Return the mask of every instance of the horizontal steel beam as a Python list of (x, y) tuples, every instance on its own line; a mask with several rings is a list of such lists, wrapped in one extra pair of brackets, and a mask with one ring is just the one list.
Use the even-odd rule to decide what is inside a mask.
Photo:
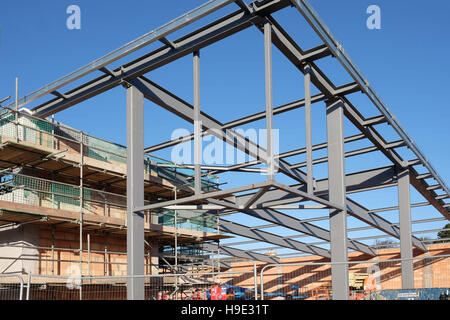
[[(404, 167), (405, 163), (397, 153), (393, 150), (373, 127), (365, 124), (366, 121), (357, 110), (349, 101), (347, 98), (341, 95), (341, 99), (345, 107), (345, 114), (366, 137), (397, 166)], [(274, 42), (283, 54), (296, 66), (304, 73), (305, 71), (302, 69), (301, 50), (292, 38), (290, 38), (287, 34), (276, 22), (273, 18), (271, 20), (274, 25), (273, 29), (278, 31), (278, 36)], [(332, 82), (318, 69), (312, 61), (310, 64), (311, 70), (311, 80), (318, 89), (325, 95), (329, 97), (333, 97), (338, 96), (335, 91), (336, 89)], [(436, 199), (436, 194), (430, 190), (425, 190), (428, 186), (425, 181), (414, 181), (417, 174), (418, 173), (411, 169), (412, 175), (411, 184), (429, 201), (433, 204), (438, 211), (448, 218), (450, 217), (449, 211), (443, 207), (443, 202)], [(394, 125), (389, 119), (393, 119), (395, 123), (401, 130), (397, 132), (407, 146), (412, 147), (408, 142), (409, 137), (401, 134), (402, 130), (397, 123), (391, 114), (382, 113), (383, 115), (390, 124)], [(304, 2), (304, 9), (308, 10), (308, 5), (306, 1), (300, 0), (291, 0), (295, 3)], [(366, 84), (353, 77), (361, 88), (367, 88)], [(448, 189), (446, 189), (446, 185), (441, 183), (442, 189), (448, 193)], [(325, 41), (330, 49), (335, 53), (336, 51)], [(323, 26), (319, 20), (319, 25)], [(312, 17), (317, 19), (317, 16)], [(441, 180), (435, 179), (439, 182)]]
[[(348, 214), (372, 226), (377, 228), (394, 237), (400, 239), (400, 228), (394, 225), (388, 221), (365, 208), (353, 201), (347, 198), (347, 204)], [(426, 246), (416, 237), (412, 236), (412, 244), (422, 252), (426, 252), (427, 250)]]
[[(331, 240), (330, 232), (324, 229), (309, 223), (307, 223), (283, 213), (276, 211), (271, 208), (265, 209), (251, 209), (247, 208), (247, 205), (242, 206), (238, 206), (234, 203), (228, 200), (221, 200), (209, 199), (210, 202), (235, 210), (259, 219), (274, 223), (274, 224), (318, 238), (329, 241)], [(358, 251), (374, 256), (375, 252), (368, 246), (348, 239), (348, 244), (349, 248)], [(249, 198), (253, 199), (254, 197)]]
[[(223, 124), (222, 129), (229, 129), (233, 128), (257, 121), (265, 118), (265, 112), (258, 113), (235, 120)], [(150, 153), (154, 152), (170, 147), (174, 146), (178, 144), (193, 140), (193, 134), (180, 138), (176, 140), (167, 141), (147, 148), (145, 150), (146, 153)], [(305, 99), (301, 99), (290, 103), (273, 108), (273, 114), (276, 115), (303, 107), (304, 107), (305, 103)], [(349, 83), (338, 88), (336, 94), (344, 95), (356, 92), (359, 90), (355, 83)], [(327, 98), (324, 94), (320, 93), (311, 97), (311, 102), (314, 103), (325, 101)], [(204, 131), (202, 135), (207, 135), (212, 134), (208, 131)], [(288, 157), (280, 154), (278, 158)]]
[(268, 2), (264, 8), (256, 9), (251, 15), (241, 9), (213, 22), (206, 26), (198, 29), (191, 33), (172, 42), (177, 46), (177, 49), (167, 46), (155, 50), (146, 55), (119, 67), (112, 71), (113, 75), (109, 74), (105, 74), (76, 88), (65, 93), (66, 99), (58, 98), (47, 101), (33, 109), (34, 115), (43, 118), (63, 110), (124, 83), (128, 79), (135, 78), (194, 52), (200, 49), (250, 27), (261, 19), (260, 12), (268, 14), (279, 10), (289, 5), (288, 1), (273, 0)]
[[(347, 193), (365, 191), (380, 187), (396, 185), (396, 172), (394, 166), (389, 166), (348, 174), (346, 176)], [(254, 205), (255, 208), (262, 208), (288, 204), (302, 201), (306, 198), (295, 195), (283, 190), (268, 190)], [(323, 196), (328, 194), (328, 179), (316, 180), (315, 196)], [(236, 201), (238, 205), (242, 205), (251, 197), (251, 193), (246, 195), (237, 196)], [(297, 184), (289, 187), (293, 188), (306, 193), (306, 186)]]
[[(392, 148), (388, 148), (388, 144), (374, 128), (362, 125), (363, 120), (361, 115), (351, 103), (344, 97), (340, 99), (343, 101), (347, 118), (360, 130), (364, 133), (369, 140), (390, 160), (399, 167), (404, 167), (406, 164), (404, 160)], [(445, 217), (450, 220), (450, 214), (448, 210), (443, 207), (444, 202), (437, 198), (437, 194), (432, 190), (426, 190), (429, 186), (425, 180), (415, 178), (419, 175), (414, 168), (410, 167), (410, 182), (423, 197), (427, 200)]]
[(169, 206), (173, 206), (181, 204), (188, 204), (192, 202), (198, 202), (207, 200), (209, 198), (223, 198), (227, 197), (232, 196), (236, 193), (253, 190), (272, 185), (272, 181), (265, 181), (263, 182), (257, 183), (249, 185), (223, 190), (204, 193), (174, 200), (165, 201), (139, 207), (134, 208), (134, 212), (145, 211), (157, 209)]
[[(358, 83), (362, 90), (372, 102), (377, 109), (381, 112), (383, 116), (414, 154), (420, 162), (432, 175), (435, 180), (439, 183), (446, 194), (450, 196), (450, 192), (447, 185), (403, 128), (396, 119), (371, 86), (368, 81), (361, 73), (336, 39), (309, 3), (305, 0), (290, 0), (295, 7), (297, 8), (317, 34), (324, 42), (333, 54), (354, 80)], [(443, 207), (443, 202), (436, 198), (436, 193), (432, 191), (426, 190), (427, 184), (423, 181), (413, 181), (418, 172), (412, 172), (411, 178), (411, 184), (425, 197), (433, 204), (433, 206), (447, 218), (450, 217), (449, 211)], [(397, 165), (405, 168), (405, 164), (397, 154), (391, 150), (386, 151), (383, 145), (380, 145), (382, 151)], [(380, 136), (376, 132), (372, 127), (364, 125), (364, 121), (359, 120), (359, 127), (365, 129), (361, 131), (372, 136), (372, 139)], [(324, 81), (329, 84), (331, 81)], [(322, 87), (325, 84), (321, 83)]]
[[(156, 41), (164, 39), (168, 35), (231, 3), (234, 0), (211, 0), (190, 11), (158, 28), (153, 30), (142, 36), (113, 51), (98, 59), (43, 87), (19, 99), (18, 102), (19, 107), (31, 102), (49, 93), (56, 92), (57, 89), (74, 81), (117, 60), (138, 50)], [(14, 107), (15, 101), (8, 106)]]
[(330, 254), (328, 250), (318, 247), (309, 245), (301, 242), (286, 238), (281, 237), (277, 235), (259, 230), (250, 229), (250, 228), (243, 225), (223, 220), (221, 220), (219, 227), (221, 232), (229, 233), (239, 235), (248, 238), (253, 239), (287, 248), (296, 250), (311, 254), (325, 257), (330, 259)]
[[(254, 210), (242, 210), (241, 212), (266, 221), (271, 222), (278, 226), (282, 226), (288, 229), (294, 230), (305, 234), (306, 235), (318, 238), (329, 242), (331, 238), (328, 230), (319, 227), (310, 223), (304, 222), (303, 221), (283, 213), (277, 211), (272, 209), (258, 209)], [(349, 249), (365, 253), (371, 256), (375, 256), (376, 254), (373, 249), (366, 245), (350, 239), (347, 240)]]
[[(386, 233), (398, 238), (399, 236), (398, 227), (394, 227), (391, 223), (353, 201), (347, 198), (347, 205), (348, 213), (358, 219)], [(388, 167), (372, 171), (368, 171), (361, 173), (351, 175), (347, 175), (347, 190), (354, 188), (354, 183), (362, 182), (363, 183), (373, 183), (375, 178), (381, 179), (375, 185), (379, 185), (381, 181), (386, 181), (391, 184), (396, 182), (396, 172), (394, 167)], [(303, 196), (296, 196), (285, 190), (276, 189), (268, 191), (260, 198), (260, 202), (256, 204), (256, 208), (269, 208), (273, 205), (279, 205), (293, 203), (303, 201), (307, 199)], [(315, 193), (318, 196), (328, 198), (328, 179), (317, 181), (317, 187)], [(247, 201), (253, 194), (249, 194), (236, 197), (236, 203), (239, 205)], [(415, 247), (422, 251), (426, 249), (423, 244), (419, 239), (413, 237), (412, 241)], [(304, 194), (307, 186), (301, 186), (300, 189)], [(292, 189), (298, 188), (298, 186), (293, 186)]]
[(215, 253), (222, 254), (234, 257), (245, 259), (270, 263), (280, 263), (280, 260), (274, 257), (250, 251), (233, 248), (221, 245), (212, 244), (208, 243), (205, 243), (201, 245), (203, 249)]

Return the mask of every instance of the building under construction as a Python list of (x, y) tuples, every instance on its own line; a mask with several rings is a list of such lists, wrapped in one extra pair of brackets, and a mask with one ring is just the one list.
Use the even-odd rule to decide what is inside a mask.
[[(238, 266), (243, 260), (275, 265), (285, 260), (278, 255), (269, 255), (268, 251), (287, 248), (291, 257), (305, 254), (323, 259), (330, 263), (330, 285), (334, 299), (349, 299), (349, 252), (362, 254), (361, 259), (376, 259), (378, 249), (364, 241), (378, 236), (363, 239), (351, 238), (346, 219), (351, 217), (364, 224), (363, 228), (381, 231), (384, 237), (399, 238), (401, 265), (401, 289), (415, 288), (413, 258), (427, 253), (429, 244), (412, 231), (412, 224), (450, 220), (448, 197), (450, 193), (446, 184), (398, 122), (345, 52), (326, 26), (306, 0), (273, 0), (253, 1), (212, 0), (186, 14), (60, 79), (3, 107), (0, 122), (0, 164), (1, 168), (0, 211), (1, 232), (0, 267), (2, 273), (17, 273), (56, 276), (71, 276), (76, 268), (81, 276), (126, 276), (128, 299), (144, 299), (145, 281), (138, 276), (170, 273), (223, 271)], [(213, 44), (249, 28), (259, 29), (264, 46), (266, 106), (258, 113), (223, 123), (203, 111), (200, 102), (200, 52)], [(127, 146), (122, 146), (71, 128), (48, 117), (120, 85), (127, 97)], [(193, 134), (152, 146), (144, 147), (144, 98), (194, 125)], [(304, 79), (305, 97), (284, 105), (274, 106), (272, 93), (272, 48), (281, 52)], [(151, 80), (147, 73), (188, 55), (192, 56), (194, 101), (192, 105)], [(302, 108), (305, 112), (304, 128), (306, 141), (276, 155), (274, 145), (274, 117)], [(230, 165), (206, 165), (201, 162), (201, 138), (212, 135), (251, 157), (251, 161)], [(291, 37), (273, 14), (283, 10), (295, 10), (323, 43), (318, 46), (305, 49)], [(389, 187), (398, 188), (398, 206), (368, 209), (347, 195)], [(194, 163), (180, 165), (152, 155), (157, 151), (175, 146), (186, 141), (194, 141)], [(369, 153), (378, 153), (389, 161), (390, 165), (354, 172), (346, 171), (345, 160)], [(264, 147), (238, 133), (235, 128), (264, 120), (268, 144)], [(322, 128), (327, 132), (327, 141), (313, 146), (311, 112), (312, 105), (320, 105), (325, 111)], [(318, 60), (334, 59), (353, 81), (337, 85), (318, 65)], [(304, 210), (327, 210), (322, 219), (329, 221), (329, 230), (291, 213)], [(214, 13), (219, 15), (226, 8), (223, 16), (175, 39), (170, 39), (173, 33)], [(158, 48), (111, 70), (109, 65), (150, 44), (159, 44)], [(229, 172), (243, 175), (247, 184), (227, 189), (223, 187), (220, 175)], [(429, 206), (437, 215), (418, 222), (411, 218), (411, 207)], [(232, 214), (241, 214), (261, 220), (266, 225), (250, 226), (230, 221)], [(352, 101), (355, 95), (364, 96), (372, 108), (369, 116)], [(65, 86), (94, 72), (99, 75), (70, 90), (63, 92)], [(316, 180), (314, 167), (324, 163), (328, 163), (328, 177)], [(288, 236), (261, 230), (280, 226), (297, 234)], [(426, 200), (421, 203), (410, 203), (410, 185)], [(344, 136), (344, 118), (360, 132), (356, 135)], [(267, 248), (241, 249), (238, 245), (263, 242), (272, 246)], [(381, 212), (398, 211), (398, 224), (383, 218)], [(247, 240), (223, 245), (220, 241), (234, 236)], [(368, 146), (347, 151), (347, 146), (363, 140)], [(302, 242), (304, 236), (316, 238), (320, 243)], [(290, 161), (301, 154), (307, 161), (295, 163)], [(325, 157), (314, 156), (320, 150), (328, 151)], [(256, 182), (261, 173), (265, 174), (266, 180)], [(30, 106), (38, 98), (45, 102)]]

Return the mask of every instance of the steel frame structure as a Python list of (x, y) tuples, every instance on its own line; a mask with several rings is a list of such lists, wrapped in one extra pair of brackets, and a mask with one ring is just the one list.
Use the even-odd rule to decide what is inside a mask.
[[(127, 225), (128, 275), (140, 275), (144, 273), (144, 240), (143, 217), (145, 211), (161, 208), (205, 210), (205, 214), (215, 214), (221, 217), (239, 212), (295, 231), (330, 243), (330, 250), (260, 230), (266, 226), (250, 228), (221, 218), (220, 231), (239, 235), (253, 240), (328, 258), (333, 262), (345, 262), (333, 266), (332, 274), (333, 299), (348, 299), (348, 272), (346, 264), (349, 249), (362, 252), (370, 257), (377, 255), (374, 248), (347, 236), (347, 216), (355, 217), (366, 224), (400, 240), (402, 258), (411, 260), (413, 247), (424, 253), (427, 249), (426, 245), (411, 233), (411, 207), (409, 185), (413, 186), (433, 207), (450, 221), (449, 204), (444, 201), (450, 194), (446, 184), (398, 122), (345, 52), (342, 47), (306, 0), (266, 0), (247, 3), (241, 0), (211, 0), (201, 6), (60, 79), (18, 100), (8, 107), (22, 106), (47, 95), (55, 96), (32, 108), (34, 117), (47, 117), (118, 86), (125, 86), (127, 93), (127, 168), (128, 220)], [(201, 110), (200, 95), (200, 50), (212, 44), (250, 27), (255, 27), (264, 34), (266, 95), (266, 110), (223, 124)], [(195, 163), (190, 166), (195, 170), (194, 193), (186, 197), (144, 205), (143, 190), (143, 154), (153, 152), (194, 139)], [(175, 140), (144, 148), (143, 138), (144, 124), (143, 117), (144, 99), (149, 100), (194, 125), (194, 134)], [(274, 45), (304, 75), (305, 95), (303, 99), (281, 106), (272, 106), (272, 49)], [(147, 78), (145, 74), (189, 54), (193, 56), (194, 77), (193, 81), (194, 101), (193, 106)], [(305, 111), (306, 146), (277, 155), (273, 148), (273, 116), (303, 107)], [(396, 225), (381, 217), (376, 210), (370, 210), (348, 198), (347, 194), (381, 188), (398, 185), (400, 225)], [(200, 161), (200, 138), (206, 135), (213, 135), (257, 160), (230, 166), (204, 166)], [(243, 172), (261, 172), (260, 163), (267, 166), (267, 181), (213, 192), (202, 192), (200, 186), (201, 170), (210, 170), (217, 174), (230, 171)], [(303, 51), (271, 14), (290, 6), (296, 8), (324, 43), (313, 48)], [(392, 162), (391, 166), (349, 174), (345, 171), (345, 158), (379, 150)], [(311, 132), (311, 106), (319, 102), (326, 102), (326, 124), (328, 141), (318, 145), (312, 145)], [(354, 81), (341, 86), (335, 86), (314, 61), (331, 56), (336, 58)], [(228, 5), (237, 5), (237, 10), (176, 40), (168, 40), (168, 35)], [(266, 120), (268, 145), (264, 148), (237, 133), (233, 128), (262, 119)], [(280, 211), (292, 209), (329, 209), (330, 231)], [(208, 244), (206, 250), (244, 259), (260, 260), (270, 263), (278, 262), (276, 258), (227, 246)], [(380, 114), (371, 118), (364, 118), (346, 96), (357, 92), (365, 94)], [(162, 43), (159, 48), (113, 70), (106, 68), (113, 62), (157, 40)], [(129, 279), (128, 288), (128, 299), (144, 299), (143, 282), (137, 278)], [(57, 91), (66, 85), (94, 71), (102, 72), (100, 76), (64, 93)], [(388, 142), (374, 126), (382, 123), (388, 123), (400, 137), (399, 141)], [(410, 288), (414, 285), (412, 263), (404, 262), (402, 266), (403, 288)], [(348, 152), (344, 152), (344, 143), (366, 139), (374, 146)], [(314, 180), (313, 164), (329, 163), (328, 179)], [(362, 133), (345, 138), (343, 126), (344, 116)], [(275, 170), (297, 182), (293, 185), (286, 185), (276, 181)], [(306, 153), (306, 163), (291, 164), (285, 158)], [(412, 153), (412, 159), (403, 159), (395, 149), (406, 146)], [(313, 151), (328, 149), (328, 157), (313, 159)], [(320, 90), (319, 94), (311, 95), (311, 85)], [(419, 174), (415, 166), (423, 166), (427, 172)], [(433, 179), (435, 184), (430, 185), (425, 179)], [(301, 204), (311, 200), (315, 205)], [(443, 194), (435, 193), (439, 188)]]

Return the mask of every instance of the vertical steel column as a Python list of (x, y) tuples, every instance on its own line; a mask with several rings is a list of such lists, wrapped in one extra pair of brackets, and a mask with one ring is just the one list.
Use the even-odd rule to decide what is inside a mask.
[(195, 51), (193, 55), (194, 93), (194, 159), (195, 169), (194, 180), (195, 194), (201, 194), (201, 151), (202, 153), (201, 137), (202, 125), (200, 119), (200, 51)]
[(314, 194), (313, 177), (312, 150), (312, 134), (311, 111), (311, 68), (309, 64), (306, 64), (304, 67), (305, 74), (304, 78), (305, 104), (305, 119), (306, 141), (307, 179), (307, 194)]
[[(134, 208), (144, 205), (144, 143), (143, 138), (144, 120), (144, 111), (143, 113), (144, 99), (143, 94), (135, 87), (132, 86), (127, 89), (127, 258), (128, 276), (144, 275), (145, 270), (144, 267), (145, 262), (144, 253), (144, 214), (141, 212), (134, 212)], [(127, 281), (127, 296), (128, 300), (144, 300), (144, 278), (130, 278)]]
[(411, 225), (410, 187), (410, 183), (409, 170), (400, 168), (398, 170), (398, 193), (399, 211), (400, 233), (400, 250), (402, 259), (410, 259), (408, 260), (402, 261), (401, 265), (402, 281), (402, 289), (414, 289), (414, 284), (413, 257)]
[(267, 139), (267, 175), (268, 180), (273, 180), (275, 171), (274, 164), (274, 157), (273, 134), (273, 98), (272, 75), (272, 28), (270, 22), (266, 21), (264, 25), (264, 37), (265, 59), (265, 84), (266, 106), (266, 117)]
[[(82, 130), (80, 133), (80, 173), (79, 196), (79, 201), (80, 217), (79, 236), (80, 258), (79, 266), (80, 270), (80, 278), (83, 274), (83, 268), (82, 270), (83, 264), (83, 224), (84, 220), (83, 213), (83, 204), (84, 200), (83, 196), (84, 196), (83, 192), (84, 186), (83, 182), (84, 168), (84, 142), (83, 144), (84, 136)], [(80, 300), (82, 300), (82, 279), (80, 279), (80, 296)]]
[[(346, 206), (345, 164), (344, 141), (343, 104), (341, 100), (333, 100), (327, 102), (326, 112), (327, 116), (328, 163), (329, 181), (329, 200), (334, 203), (342, 205), (344, 209)], [(330, 209), (331, 262), (336, 264), (332, 264), (332, 282), (333, 300), (348, 300), (349, 296), (349, 285), (347, 239), (347, 223), (346, 210)]]

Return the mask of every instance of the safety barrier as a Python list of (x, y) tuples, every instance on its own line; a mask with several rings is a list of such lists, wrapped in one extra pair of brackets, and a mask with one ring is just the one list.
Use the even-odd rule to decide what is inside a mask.
[(0, 300), (22, 300), (23, 296), (24, 281), (23, 280), (22, 275), (14, 274), (0, 274)]
[[(328, 262), (279, 264), (270, 264), (263, 267), (260, 272), (260, 300), (331, 300), (333, 296), (332, 290), (331, 273), (332, 266), (338, 266), (347, 265), (349, 274), (349, 300), (382, 300), (413, 299), (436, 300), (450, 290), (450, 255), (437, 255), (433, 256), (418, 257), (411, 259), (398, 259), (363, 261), (350, 261), (346, 263), (332, 263)], [(402, 263), (413, 260), (414, 276), (414, 289), (404, 290), (402, 286)]]
[(141, 279), (144, 283), (145, 300), (257, 300), (257, 283), (253, 280), (257, 278), (254, 270), (244, 272), (211, 272), (168, 274), (137, 276), (82, 277), (76, 275), (69, 277), (36, 275), (30, 274), (27, 281), (26, 300), (127, 300), (127, 281), (132, 278)]
[[(398, 259), (363, 261), (352, 261), (345, 263), (318, 262), (314, 263), (271, 264), (263, 266), (258, 277), (256, 263), (253, 270), (222, 272), (207, 272), (210, 270), (174, 274), (170, 273), (140, 276), (111, 276), (81, 277), (76, 274), (69, 276), (52, 276), (28, 274), (25, 286), (21, 275), (0, 275), (0, 300), (21, 299), (26, 287), (26, 300), (125, 300), (127, 296), (127, 281), (133, 278), (143, 280), (145, 300), (329, 300), (333, 298), (331, 287), (331, 265), (347, 265), (349, 272), (349, 300), (448, 300), (450, 291), (450, 255), (438, 255), (405, 259)], [(414, 270), (414, 288), (403, 290), (401, 278), (401, 264), (412, 260)]]

